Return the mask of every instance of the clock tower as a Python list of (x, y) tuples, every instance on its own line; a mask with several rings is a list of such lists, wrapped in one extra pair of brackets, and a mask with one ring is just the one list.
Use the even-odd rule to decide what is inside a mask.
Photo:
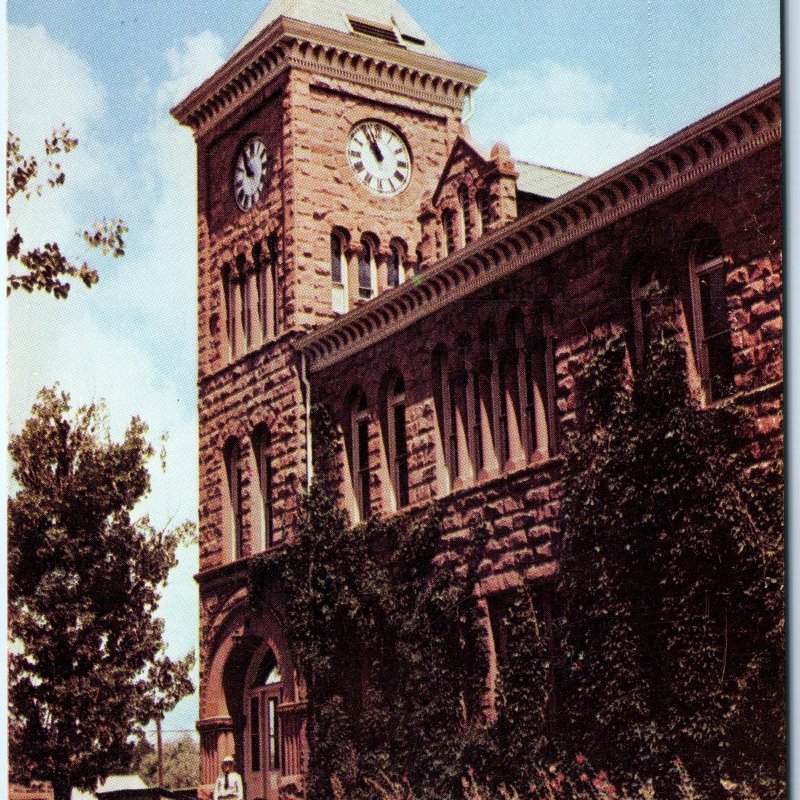
[(177, 121), (194, 129), (198, 163), (198, 299), (200, 494), (200, 716), (202, 784), (212, 784), (223, 756), (233, 755), (245, 781), (247, 797), (274, 800), (301, 788), (304, 756), (304, 694), (282, 626), (283, 613), (278, 598), (267, 597), (257, 615), (247, 599), (247, 562), (251, 557), (292, 537), (298, 498), (308, 481), (307, 398), (304, 391), (304, 365), (294, 345), (306, 331), (352, 310), (420, 270), (418, 217), (425, 193), (434, 191), (455, 139), (463, 132), (462, 113), (484, 73), (452, 61), (394, 0), (273, 0), (224, 65), (172, 110)]

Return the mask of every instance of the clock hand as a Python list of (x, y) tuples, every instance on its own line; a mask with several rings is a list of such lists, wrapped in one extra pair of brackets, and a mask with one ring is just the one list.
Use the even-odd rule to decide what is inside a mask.
[(246, 156), (244, 159), (245, 170), (247, 177), (251, 178), (254, 177), (254, 171), (249, 160)]
[(368, 141), (371, 149), (377, 161), (382, 163), (383, 159), (383, 155), (378, 144), (374, 131), (369, 125), (365, 129)]

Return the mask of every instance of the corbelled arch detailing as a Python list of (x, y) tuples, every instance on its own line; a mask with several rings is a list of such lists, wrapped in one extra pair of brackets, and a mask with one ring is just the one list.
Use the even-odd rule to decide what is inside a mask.
[(246, 589), (240, 589), (229, 597), (215, 615), (207, 639), (211, 643), (208, 668), (203, 681), (207, 693), (202, 700), (202, 717), (197, 724), (202, 744), (201, 783), (212, 783), (218, 771), (221, 758), (226, 755), (234, 755), (238, 764), (242, 764), (244, 747), (243, 735), (246, 717), (244, 702), (248, 674), (252, 672), (254, 660), (259, 660), (269, 648), (274, 653), (282, 679), (283, 700), (278, 710), (282, 721), (283, 749), (288, 754), (285, 774), (292, 775), (299, 773), (305, 747), (304, 715), (305, 711), (304, 689), (299, 683), (299, 678), (285, 634), (281, 612), (264, 601), (258, 615), (252, 613)]

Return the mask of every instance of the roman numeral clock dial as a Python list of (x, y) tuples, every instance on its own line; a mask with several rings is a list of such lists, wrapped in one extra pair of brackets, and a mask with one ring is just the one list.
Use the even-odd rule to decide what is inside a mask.
[(265, 185), (268, 159), (266, 146), (260, 137), (251, 137), (240, 148), (236, 159), (233, 182), (233, 189), (234, 197), (239, 208), (243, 211), (249, 211), (258, 201)]
[(397, 130), (385, 123), (373, 120), (368, 120), (358, 124), (352, 131), (348, 139), (347, 154), (350, 165), (359, 181), (373, 193), (383, 197), (392, 197), (403, 191), (408, 185), (411, 174), (411, 156), (405, 141)]

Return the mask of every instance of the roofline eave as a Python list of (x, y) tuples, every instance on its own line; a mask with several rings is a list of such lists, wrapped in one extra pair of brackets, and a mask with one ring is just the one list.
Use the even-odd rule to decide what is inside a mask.
[(195, 111), (217, 93), (236, 81), (237, 77), (266, 51), (275, 47), (282, 39), (296, 39), (317, 46), (333, 47), (359, 56), (381, 60), (460, 84), (471, 90), (477, 88), (487, 73), (477, 68), (425, 54), (356, 34), (348, 34), (286, 17), (279, 17), (262, 31), (181, 101), (172, 108), (170, 113), (180, 124), (190, 124), (190, 119)]

